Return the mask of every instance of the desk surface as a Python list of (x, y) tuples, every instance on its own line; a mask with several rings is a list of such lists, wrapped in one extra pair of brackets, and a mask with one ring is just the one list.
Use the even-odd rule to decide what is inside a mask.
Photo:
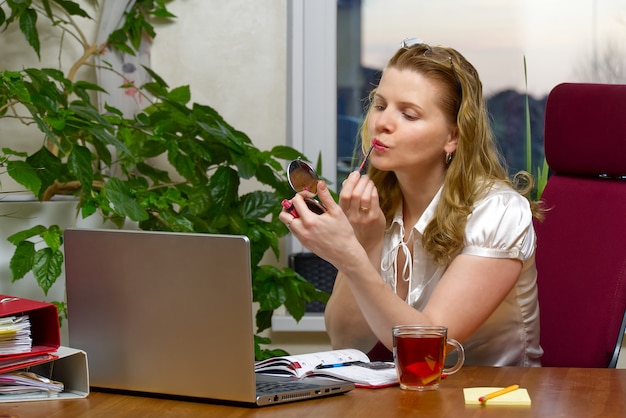
[[(155, 417), (219, 416), (238, 417), (259, 417), (272, 416), (305, 418), (311, 417), (382, 416), (402, 417), (406, 416), (451, 417), (622, 417), (626, 416), (626, 369), (607, 369), (484, 367), (468, 367), (442, 381), (439, 391), (427, 392), (402, 391), (399, 387), (380, 389), (356, 389), (347, 394), (333, 397), (258, 408), (252, 408), (105, 393), (93, 392), (85, 399), (0, 404), (0, 416), (6, 417)], [(465, 405), (462, 388), (473, 386), (507, 386), (516, 383), (527, 389), (532, 399), (532, 406), (479, 406)]]

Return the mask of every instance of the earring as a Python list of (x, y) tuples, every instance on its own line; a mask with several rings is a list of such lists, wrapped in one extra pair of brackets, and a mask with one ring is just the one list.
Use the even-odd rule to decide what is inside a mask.
[(450, 164), (453, 158), (454, 154), (452, 153), (446, 153), (446, 158), (445, 160), (447, 165), (451, 165)]

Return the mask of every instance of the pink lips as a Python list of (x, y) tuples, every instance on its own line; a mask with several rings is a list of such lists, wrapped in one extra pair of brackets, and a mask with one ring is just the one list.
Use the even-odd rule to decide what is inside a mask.
[(375, 150), (378, 151), (382, 151), (387, 149), (388, 147), (386, 146), (376, 139), (375, 138), (372, 142), (372, 144)]

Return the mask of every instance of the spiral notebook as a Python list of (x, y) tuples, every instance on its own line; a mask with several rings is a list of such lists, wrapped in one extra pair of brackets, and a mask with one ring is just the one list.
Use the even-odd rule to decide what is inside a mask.
[[(253, 318), (251, 281), (250, 244), (247, 237), (237, 236), (120, 230), (93, 230), (67, 229), (64, 236), (69, 339), (71, 346), (86, 351), (88, 355), (91, 387), (98, 389), (209, 399), (262, 406), (344, 393), (354, 388), (354, 384), (325, 379), (309, 379), (305, 381), (254, 374)], [(276, 392), (257, 394), (257, 380), (269, 379), (270, 385), (286, 383), (289, 388)]]

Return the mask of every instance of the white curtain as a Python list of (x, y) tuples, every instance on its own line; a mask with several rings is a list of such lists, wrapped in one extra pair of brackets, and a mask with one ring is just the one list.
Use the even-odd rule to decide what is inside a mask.
[[(150, 67), (150, 49), (153, 41), (146, 34), (142, 40), (139, 50), (136, 55), (125, 54), (107, 45), (96, 59), (97, 68), (96, 72), (97, 82), (109, 93), (98, 93), (98, 102), (100, 111), (104, 113), (104, 104), (106, 103), (121, 110), (126, 118), (131, 118), (149, 104), (147, 98), (140, 94), (137, 88), (151, 80), (149, 75), (142, 66)], [(135, 0), (103, 0), (96, 41), (98, 45), (106, 44), (109, 34), (123, 25), (125, 12), (133, 7)], [(124, 84), (128, 87), (121, 88)], [(108, 67), (112, 68), (112, 72)]]

